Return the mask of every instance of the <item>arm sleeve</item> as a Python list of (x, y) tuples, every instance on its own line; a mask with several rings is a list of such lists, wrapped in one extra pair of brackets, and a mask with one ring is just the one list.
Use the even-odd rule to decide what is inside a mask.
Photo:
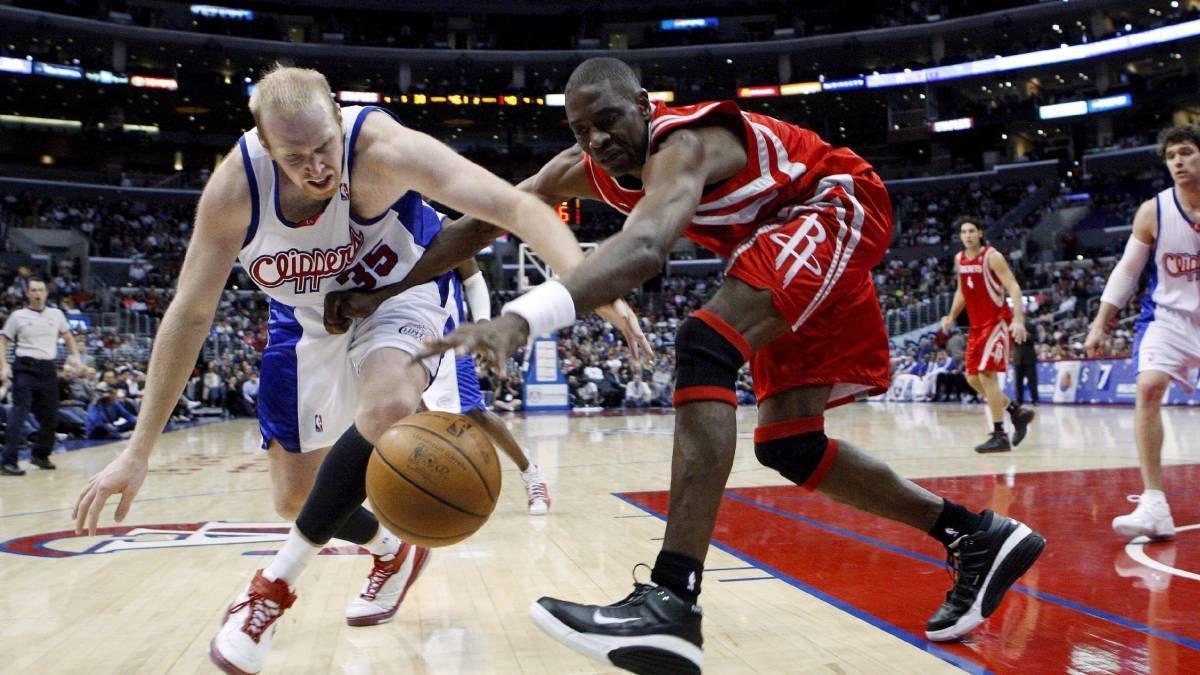
[(491, 319), (491, 303), (487, 286), (481, 271), (476, 273), (462, 282), (466, 302), (470, 311), (471, 318), (476, 321)]
[(1137, 289), (1139, 279), (1143, 270), (1151, 255), (1152, 247), (1130, 235), (1123, 255), (1114, 269), (1107, 282), (1101, 297), (1102, 302), (1106, 302), (1120, 308), (1124, 307)]

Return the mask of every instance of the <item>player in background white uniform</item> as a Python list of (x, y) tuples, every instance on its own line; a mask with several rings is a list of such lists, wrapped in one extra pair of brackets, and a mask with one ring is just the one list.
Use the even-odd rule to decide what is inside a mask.
[(1133, 219), (1133, 230), (1122, 257), (1107, 282), (1099, 310), (1084, 345), (1090, 357), (1103, 357), (1106, 339), (1116, 321), (1115, 316), (1136, 291), (1143, 268), (1151, 261), (1149, 285), (1137, 322), (1138, 330), (1134, 351), (1138, 371), (1135, 410), (1135, 432), (1144, 487), (1143, 494), (1128, 497), (1138, 505), (1132, 513), (1114, 518), (1112, 528), (1125, 538), (1143, 535), (1160, 540), (1174, 536), (1175, 528), (1163, 489), (1161, 453), (1163, 438), (1161, 404), (1172, 379), (1189, 392), (1195, 390), (1188, 370), (1200, 367), (1200, 128), (1194, 125), (1180, 125), (1166, 129), (1159, 137), (1159, 152), (1174, 184), (1140, 206)]
[[(530, 462), (502, 419), (487, 408), (483, 401), (473, 356), (447, 353), (444, 357), (434, 380), (423, 396), (424, 405), (432, 410), (466, 415), (483, 429), (492, 441), (517, 465), (526, 489), (529, 515), (546, 515), (551, 503), (544, 477), (539, 466)], [(474, 258), (464, 262), (452, 271), (455, 276), (452, 286), (452, 319), (457, 325), (467, 322), (467, 310), (472, 321), (486, 321), (491, 319), (491, 302), (486, 282)]]
[[(110, 495), (122, 493), (115, 520), (124, 519), (147, 474), (149, 456), (190, 373), (208, 331), (234, 260), (240, 257), (253, 280), (272, 296), (272, 321), (278, 329), (265, 353), (260, 402), (273, 390), (282, 415), (260, 414), (277, 511), (296, 521), (280, 551), (231, 606), (209, 654), (226, 672), (259, 672), (269, 651), (276, 620), (295, 599), (293, 588), (304, 567), (335, 534), (366, 546), (376, 560), (363, 592), (346, 611), (352, 626), (390, 619), (420, 565), (415, 555), (403, 555), (400, 543), (382, 529), (364, 507), (366, 462), (374, 441), (395, 422), (415, 411), (439, 359), (418, 362), (412, 357), (423, 341), (441, 334), (447, 318), (445, 277), (414, 288), (383, 314), (334, 332), (321, 322), (322, 296), (337, 289), (373, 287), (378, 281), (404, 277), (441, 222), (420, 195), (510, 229), (556, 266), (571, 270), (583, 259), (575, 238), (547, 205), (516, 189), (425, 134), (405, 128), (387, 114), (338, 110), (324, 76), (313, 70), (278, 67), (260, 79), (249, 104), (257, 125), (220, 164), (200, 197), (194, 231), (179, 278), (177, 292), (157, 335), (138, 424), (127, 448), (83, 488), (74, 510), (77, 529), (94, 533), (101, 510)], [(620, 305), (609, 320), (636, 331), (636, 318)]]

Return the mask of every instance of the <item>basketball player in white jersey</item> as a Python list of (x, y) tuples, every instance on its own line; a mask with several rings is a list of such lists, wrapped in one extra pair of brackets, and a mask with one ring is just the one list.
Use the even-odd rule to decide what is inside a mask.
[(1138, 287), (1138, 281), (1147, 263), (1151, 263), (1148, 293), (1143, 298), (1134, 350), (1138, 370), (1134, 425), (1144, 487), (1143, 494), (1129, 497), (1137, 505), (1132, 513), (1114, 518), (1112, 528), (1123, 537), (1147, 536), (1158, 540), (1173, 537), (1176, 529), (1163, 490), (1161, 454), (1163, 439), (1161, 404), (1172, 379), (1189, 392), (1195, 389), (1188, 370), (1200, 367), (1200, 128), (1194, 125), (1180, 125), (1166, 129), (1159, 137), (1158, 151), (1173, 179), (1173, 185), (1142, 204), (1134, 216), (1132, 232), (1122, 257), (1107, 281), (1099, 310), (1084, 345), (1090, 357), (1104, 356), (1106, 338), (1116, 322), (1116, 313), (1125, 306)]
[[(293, 590), (301, 571), (334, 535), (362, 545), (375, 556), (364, 590), (345, 611), (350, 625), (368, 625), (389, 620), (424, 563), (426, 551), (400, 544), (364, 507), (366, 465), (374, 441), (395, 422), (415, 411), (441, 357), (413, 359), (426, 340), (441, 336), (451, 323), (448, 305), (450, 278), (446, 275), (412, 288), (339, 335), (327, 332), (322, 321), (323, 295), (341, 288), (371, 288), (403, 279), (440, 227), (441, 217), (422, 201), (422, 193), (463, 212), (507, 227), (557, 266), (572, 270), (583, 257), (575, 238), (546, 204), (516, 189), (426, 135), (404, 127), (380, 108), (337, 108), (324, 75), (312, 70), (278, 66), (259, 81), (249, 104), (256, 123), (215, 171), (199, 200), (194, 233), (179, 277), (177, 292), (158, 333), (138, 424), (127, 448), (87, 484), (75, 507), (76, 528), (93, 534), (107, 497), (122, 493), (115, 520), (123, 520), (146, 476), (149, 456), (194, 365), (235, 258), (271, 300), (270, 340), (263, 357), (259, 409), (276, 510), (296, 522), (281, 550), (230, 607), (209, 655), (226, 672), (259, 672), (268, 653), (276, 619), (296, 599)], [(626, 306), (616, 322), (637, 325)]]
[[(426, 407), (432, 410), (465, 415), (477, 424), (502, 451), (517, 465), (527, 493), (527, 507), (530, 515), (544, 515), (548, 513), (551, 502), (545, 480), (539, 466), (530, 461), (503, 421), (484, 404), (473, 356), (469, 355), (457, 356), (449, 352), (443, 358), (437, 374), (422, 398)], [(487, 321), (491, 319), (491, 303), (486, 283), (476, 261), (472, 258), (455, 268), (451, 293), (451, 319), (457, 326), (467, 322), (467, 311), (472, 321)]]

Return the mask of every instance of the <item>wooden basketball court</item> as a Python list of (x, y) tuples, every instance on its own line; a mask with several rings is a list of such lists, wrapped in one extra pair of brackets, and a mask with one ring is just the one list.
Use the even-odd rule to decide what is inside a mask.
[[(792, 486), (756, 463), (752, 450), (753, 410), (742, 409), (739, 448), (704, 581), (706, 672), (711, 673), (1200, 672), (1200, 409), (1166, 410), (1167, 490), (1180, 532), (1175, 542), (1129, 546), (1109, 530), (1109, 519), (1131, 509), (1124, 496), (1140, 491), (1130, 407), (1043, 406), (1026, 442), (1010, 454), (979, 456), (971, 450), (987, 431), (980, 407), (954, 404), (856, 404), (829, 413), (829, 433), (873, 450), (900, 472), (970, 506), (1013, 513), (1047, 535), (1047, 552), (989, 621), (966, 643), (932, 645), (923, 639), (922, 626), (949, 587), (939, 547), (927, 536), (853, 512)], [(606, 604), (629, 592), (634, 563), (653, 562), (662, 536), (673, 422), (670, 414), (591, 416), (540, 415), (510, 419), (512, 429), (549, 478), (553, 506), (548, 517), (527, 516), (519, 476), (509, 463), (497, 512), (477, 535), (458, 545), (437, 551), (391, 624), (350, 629), (341, 615), (371, 565), (351, 546), (329, 548), (305, 573), (295, 606), (282, 618), (265, 673), (617, 673), (567, 650), (537, 631), (525, 612), (541, 594)], [(129, 521), (113, 529), (109, 504), (103, 537), (74, 537), (69, 511), (87, 476), (101, 469), (120, 448), (109, 444), (54, 456), (59, 470), (0, 480), (0, 630), (5, 648), (0, 672), (214, 673), (205, 652), (225, 606), (278, 546), (288, 525), (274, 515), (255, 422), (243, 419), (165, 434)]]

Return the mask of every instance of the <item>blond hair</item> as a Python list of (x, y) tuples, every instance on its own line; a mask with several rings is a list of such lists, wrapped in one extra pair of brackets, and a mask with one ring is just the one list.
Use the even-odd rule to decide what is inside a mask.
[(268, 108), (277, 114), (289, 117), (299, 113), (314, 100), (326, 101), (335, 117), (339, 117), (339, 109), (332, 99), (331, 88), (325, 76), (321, 73), (312, 69), (284, 66), (277, 63), (256, 82), (254, 91), (249, 100), (249, 108), (261, 133), (262, 115)]

